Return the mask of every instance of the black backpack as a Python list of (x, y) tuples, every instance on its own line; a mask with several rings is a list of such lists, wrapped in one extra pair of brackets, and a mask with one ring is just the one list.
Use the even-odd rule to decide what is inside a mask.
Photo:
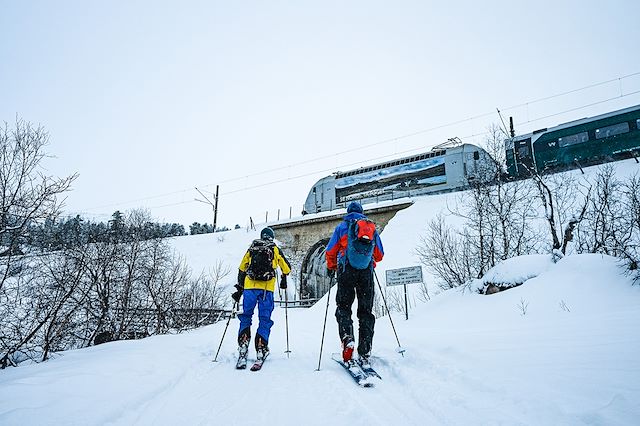
[(246, 274), (253, 280), (264, 281), (269, 281), (275, 277), (275, 271), (273, 267), (274, 251), (275, 244), (271, 242), (267, 242), (263, 240), (254, 240), (248, 250), (250, 254), (251, 261)]

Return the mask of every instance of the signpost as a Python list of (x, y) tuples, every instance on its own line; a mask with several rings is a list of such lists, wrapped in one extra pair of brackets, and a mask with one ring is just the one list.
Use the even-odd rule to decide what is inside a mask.
[(422, 269), (419, 265), (414, 267), (407, 267), (398, 269), (388, 270), (386, 272), (386, 285), (391, 286), (404, 285), (405, 310), (405, 316), (408, 321), (408, 315), (407, 284), (418, 283), (423, 283)]

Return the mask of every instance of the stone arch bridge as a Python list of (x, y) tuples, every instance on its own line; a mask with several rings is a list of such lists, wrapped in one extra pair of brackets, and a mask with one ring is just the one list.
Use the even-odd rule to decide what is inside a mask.
[[(301, 219), (285, 221), (270, 225), (275, 232), (277, 240), (281, 242), (282, 248), (294, 268), (294, 272), (299, 271), (299, 287), (295, 298), (301, 301), (314, 300), (323, 296), (329, 290), (329, 279), (326, 273), (325, 250), (334, 229), (342, 220), (345, 213), (344, 209), (333, 212), (327, 212), (306, 216)], [(397, 212), (410, 206), (414, 202), (405, 200), (368, 208), (364, 205), (366, 216), (376, 223), (378, 230), (381, 234), (388, 222), (394, 217)]]

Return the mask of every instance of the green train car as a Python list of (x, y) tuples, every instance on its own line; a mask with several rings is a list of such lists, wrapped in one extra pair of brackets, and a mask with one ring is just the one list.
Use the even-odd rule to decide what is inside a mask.
[(559, 125), (549, 129), (541, 129), (529, 134), (517, 136), (506, 140), (505, 145), (507, 165), (507, 172), (510, 178), (522, 178), (530, 176), (534, 170), (539, 173), (554, 172), (578, 168), (627, 158), (638, 157), (640, 153), (640, 105), (631, 107), (601, 115), (582, 119)]

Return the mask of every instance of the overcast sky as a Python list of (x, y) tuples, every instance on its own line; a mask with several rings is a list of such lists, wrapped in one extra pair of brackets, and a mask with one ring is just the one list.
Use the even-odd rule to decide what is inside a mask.
[(219, 226), (245, 225), (251, 215), (257, 223), (281, 210), (281, 216), (298, 215), (311, 185), (323, 175), (425, 150), (454, 136), (471, 143), (480, 143), (488, 125), (499, 122), (496, 107), (515, 120), (518, 134), (640, 103), (640, 1), (514, 1), (326, 1), (313, 2), (255, 1), (94, 1), (3, 2), (0, 11), (0, 121), (15, 122), (16, 117), (44, 126), (50, 133), (48, 172), (57, 176), (80, 173), (66, 201), (66, 212), (106, 221), (114, 211), (146, 207), (157, 220), (183, 223), (212, 222), (212, 207), (193, 199), (200, 198), (195, 186), (211, 198), (216, 184), (220, 184)]

